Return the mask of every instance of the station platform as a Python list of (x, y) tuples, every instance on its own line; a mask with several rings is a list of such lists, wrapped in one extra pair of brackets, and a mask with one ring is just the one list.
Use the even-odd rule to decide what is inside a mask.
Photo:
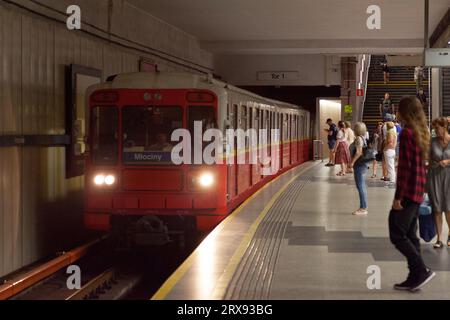
[[(449, 299), (450, 261), (447, 247), (437, 250), (432, 247), (433, 241), (422, 245), (422, 251), (426, 264), (438, 274), (427, 286), (415, 293), (393, 290), (393, 284), (404, 281), (407, 275), (406, 261), (390, 242), (388, 232), (388, 216), (395, 190), (378, 179), (367, 177), (369, 212), (368, 216), (355, 216), (351, 214), (360, 205), (352, 174), (342, 177), (336, 176), (339, 166), (328, 168), (321, 162), (308, 162), (277, 178), (245, 202), (209, 235), (184, 263), (180, 266), (151, 299), (188, 300), (269, 300), (326, 299)], [(380, 267), (381, 289), (368, 289), (368, 266)]]

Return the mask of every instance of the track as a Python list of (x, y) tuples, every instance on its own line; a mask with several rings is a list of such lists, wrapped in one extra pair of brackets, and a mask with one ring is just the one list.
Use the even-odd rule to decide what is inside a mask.
[[(83, 255), (71, 260), (55, 269), (45, 272), (46, 277), (40, 277), (38, 281), (31, 283), (20, 290), (16, 286), (15, 291), (9, 291), (9, 296), (4, 295), (3, 299), (22, 300), (113, 300), (130, 299), (134, 300), (149, 299), (170, 275), (187, 257), (200, 241), (200, 237), (188, 248), (182, 249), (175, 243), (159, 247), (145, 247), (126, 250), (116, 250), (103, 243), (102, 245), (96, 244), (95, 249), (85, 250)], [(77, 289), (69, 289), (68, 283), (73, 273), (68, 273), (66, 266), (73, 265), (79, 267), (81, 288)], [(46, 264), (54, 265), (50, 261)], [(19, 278), (14, 282), (21, 282)], [(43, 269), (42, 265), (38, 269)]]

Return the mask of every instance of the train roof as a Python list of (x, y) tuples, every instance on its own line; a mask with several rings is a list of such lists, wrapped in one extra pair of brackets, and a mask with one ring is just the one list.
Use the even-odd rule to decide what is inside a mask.
[(175, 88), (185, 89), (189, 88), (198, 89), (208, 89), (219, 95), (225, 94), (229, 91), (248, 96), (258, 100), (263, 103), (270, 103), (281, 107), (295, 109), (304, 109), (299, 106), (292, 104), (263, 97), (248, 91), (239, 88), (225, 82), (214, 79), (208, 75), (195, 74), (183, 72), (136, 72), (134, 73), (125, 73), (116, 75), (109, 77), (107, 81), (100, 84), (94, 85), (88, 88), (88, 94), (96, 90), (105, 89), (146, 89), (153, 88), (160, 89)]

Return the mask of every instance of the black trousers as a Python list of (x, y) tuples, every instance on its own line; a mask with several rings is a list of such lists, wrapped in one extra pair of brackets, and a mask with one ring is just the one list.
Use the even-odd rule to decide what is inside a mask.
[(426, 272), (426, 267), (421, 256), (420, 247), (420, 241), (417, 235), (417, 224), (420, 204), (419, 204), (408, 199), (403, 199), (402, 204), (403, 210), (397, 210), (391, 209), (389, 216), (389, 227), (390, 239), (398, 251), (399, 251), (406, 257), (411, 275), (417, 275)]

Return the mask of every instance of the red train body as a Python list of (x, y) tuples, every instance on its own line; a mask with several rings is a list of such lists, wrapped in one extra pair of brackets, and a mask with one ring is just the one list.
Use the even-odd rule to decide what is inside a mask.
[[(308, 112), (293, 105), (266, 99), (204, 76), (180, 73), (136, 73), (120, 75), (105, 83), (91, 87), (88, 91), (90, 121), (85, 177), (85, 212), (84, 219), (86, 227), (93, 230), (110, 231), (115, 228), (128, 233), (126, 224), (147, 217), (154, 217), (168, 225), (171, 230), (181, 229), (188, 220), (196, 230), (211, 230), (241, 203), (265, 184), (283, 172), (311, 159), (310, 117)], [(193, 131), (193, 121), (202, 121), (207, 125), (207, 119), (214, 121), (213, 126), (222, 131), (229, 129), (280, 129), (281, 135), (280, 150), (280, 169), (273, 175), (263, 177), (261, 164), (188, 164), (174, 165), (168, 158), (174, 144), (166, 140), (176, 129), (183, 128)], [(230, 157), (236, 157), (240, 153), (246, 153), (261, 146), (247, 145), (239, 150), (235, 144)]]

